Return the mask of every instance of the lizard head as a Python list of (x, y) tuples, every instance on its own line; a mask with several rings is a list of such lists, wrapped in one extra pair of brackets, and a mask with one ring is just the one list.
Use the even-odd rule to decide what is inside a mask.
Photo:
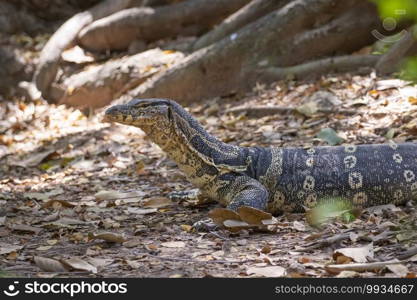
[(114, 122), (138, 127), (147, 126), (169, 121), (171, 117), (171, 101), (163, 99), (134, 99), (126, 104), (120, 105), (114, 105), (106, 110), (103, 121), (110, 122)]

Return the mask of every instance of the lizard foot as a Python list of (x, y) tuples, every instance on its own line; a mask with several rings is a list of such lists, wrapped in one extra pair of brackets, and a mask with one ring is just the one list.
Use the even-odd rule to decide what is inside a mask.
[(214, 223), (210, 218), (206, 218), (196, 222), (191, 226), (197, 231), (200, 232), (208, 232), (217, 230), (220, 227)]

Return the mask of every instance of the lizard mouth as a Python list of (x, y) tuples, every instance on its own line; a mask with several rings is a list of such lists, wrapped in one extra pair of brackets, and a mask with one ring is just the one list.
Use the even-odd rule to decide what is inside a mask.
[(114, 120), (113, 116), (107, 115), (105, 114), (102, 119), (102, 122), (107, 122), (111, 123), (115, 121)]
[(129, 113), (128, 115), (126, 112), (127, 108), (123, 105), (118, 105), (110, 107), (106, 110), (102, 120), (102, 122), (111, 122), (124, 123), (127, 121), (131, 120), (132, 118)]

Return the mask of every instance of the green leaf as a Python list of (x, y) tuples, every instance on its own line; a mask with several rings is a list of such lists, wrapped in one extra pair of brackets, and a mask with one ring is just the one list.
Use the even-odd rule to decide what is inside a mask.
[(394, 128), (390, 128), (392, 129), (389, 129), (385, 135), (385, 138), (389, 140), (392, 139), (393, 139), (394, 136), (396, 132), (396, 129)]
[(324, 128), (317, 134), (317, 138), (318, 138), (325, 141), (330, 145), (336, 145), (341, 144), (344, 140), (344, 139), (337, 135), (337, 134), (333, 129), (329, 128)]

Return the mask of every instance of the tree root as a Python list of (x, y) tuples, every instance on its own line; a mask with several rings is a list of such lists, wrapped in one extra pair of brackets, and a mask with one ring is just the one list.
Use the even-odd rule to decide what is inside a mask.
[(256, 20), (270, 12), (288, 4), (289, 0), (254, 0), (224, 20), (221, 24), (217, 26), (212, 30), (202, 36), (194, 43), (193, 48), (194, 51), (208, 46), (235, 32), (246, 25)]
[(49, 96), (49, 89), (56, 76), (62, 52), (67, 48), (74, 44), (75, 39), (81, 29), (95, 20), (111, 14), (127, 7), (131, 2), (131, 0), (123, 0), (115, 1), (107, 0), (98, 4), (89, 10), (75, 15), (63, 24), (54, 34), (49, 40), (41, 52), (38, 66), (34, 78), (36, 86), (44, 98), (48, 100)]
[(127, 49), (131, 42), (138, 39), (147, 41), (151, 41), (183, 34), (185, 30), (190, 30), (190, 26), (194, 26), (193, 34), (197, 34), (209, 28), (220, 21), (228, 15), (246, 4), (250, 0), (192, 0), (154, 8), (147, 7), (126, 9), (110, 16), (101, 19), (84, 28), (79, 34), (78, 41), (81, 46), (87, 49), (95, 51), (116, 50), (120, 50)]
[(281, 68), (275, 67), (268, 68), (260, 71), (259, 72), (263, 79), (267, 81), (272, 81), (290, 79), (297, 79), (316, 78), (329, 73), (350, 72), (354, 71), (363, 74), (371, 72), (380, 58), (378, 55), (348, 55), (344, 56), (332, 57), (313, 61), (294, 66)]
[[(209, 47), (203, 48), (189, 56), (172, 68), (159, 74), (129, 93), (133, 97), (166, 97), (175, 99), (185, 104), (216, 96), (228, 94), (232, 91), (244, 91), (250, 89), (259, 78), (259, 67), (275, 66), (301, 63), (322, 56), (330, 55), (337, 51), (343, 51), (343, 45), (352, 50), (352, 43), (356, 47), (361, 47), (369, 44), (369, 27), (362, 25), (356, 29), (364, 34), (356, 33), (357, 38), (351, 37), (351, 42), (346, 46), (345, 35), (349, 35), (355, 27), (355, 19), (347, 24), (343, 23), (345, 12), (355, 6), (362, 1), (306, 0), (296, 0), (239, 30), (233, 40), (223, 39)], [(316, 26), (319, 20), (331, 15), (341, 15), (341, 20), (325, 24), (318, 28), (305, 32), (309, 28)], [(374, 18), (369, 18), (360, 24), (374, 25)], [(364, 13), (361, 17), (368, 16)], [(330, 40), (335, 37), (335, 41)], [(375, 9), (375, 18), (377, 14)]]
[(136, 55), (116, 60), (110, 61), (102, 65), (91, 67), (86, 71), (71, 76), (65, 79), (63, 83), (56, 87), (60, 89), (62, 93), (57, 93), (57, 98), (52, 99), (55, 103), (64, 104), (76, 107), (80, 109), (102, 107), (110, 103), (112, 99), (117, 98), (124, 93), (140, 84), (151, 76), (173, 64), (183, 58), (183, 54), (179, 52), (165, 52), (159, 49), (153, 49)]

